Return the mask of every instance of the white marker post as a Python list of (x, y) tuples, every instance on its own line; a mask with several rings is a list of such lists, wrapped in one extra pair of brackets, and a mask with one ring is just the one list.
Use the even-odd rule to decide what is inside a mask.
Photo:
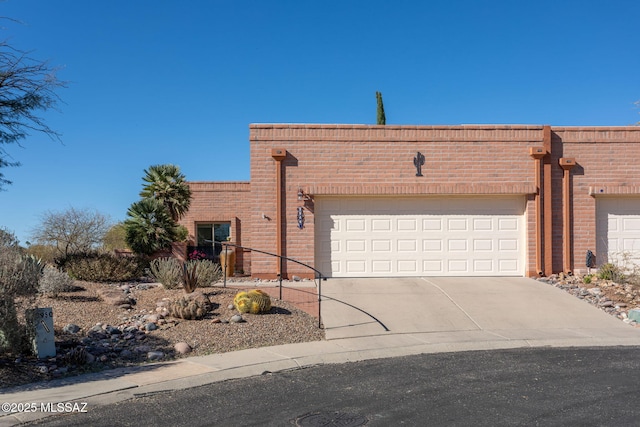
[(56, 356), (52, 308), (48, 308), (40, 308), (28, 310), (27, 314), (27, 318), (30, 319), (31, 325), (34, 331), (34, 341), (33, 339), (34, 351), (39, 359)]

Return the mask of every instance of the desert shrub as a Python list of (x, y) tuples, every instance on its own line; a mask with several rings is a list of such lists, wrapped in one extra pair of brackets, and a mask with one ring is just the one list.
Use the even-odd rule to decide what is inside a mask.
[(626, 278), (622, 267), (620, 267), (612, 263), (605, 263), (598, 268), (598, 278), (605, 280), (609, 280), (620, 283), (624, 282)]
[(71, 254), (55, 261), (61, 269), (65, 271), (73, 278), (77, 280), (100, 282), (118, 282), (135, 280), (143, 276), (147, 263), (145, 259), (141, 257), (120, 257), (110, 253), (92, 252), (87, 253)]
[(175, 289), (182, 285), (186, 293), (191, 293), (198, 287), (204, 287), (209, 286), (220, 278), (222, 273), (219, 265), (207, 260), (190, 260), (185, 264), (174, 258), (159, 258), (151, 262), (149, 270), (149, 275), (155, 280), (163, 284), (166, 289)]
[(589, 284), (593, 281), (592, 280), (593, 275), (592, 274), (588, 274), (582, 277), (584, 278), (582, 279), (584, 284)]
[(174, 258), (159, 258), (151, 261), (149, 268), (149, 274), (152, 279), (162, 284), (167, 289), (176, 289), (181, 285), (183, 273), (183, 263)]
[(196, 278), (196, 287), (206, 287), (218, 281), (222, 277), (222, 273), (220, 265), (209, 260), (203, 259), (198, 260), (192, 260), (187, 262), (187, 271), (193, 270), (197, 271)]
[(57, 249), (53, 246), (47, 245), (33, 244), (26, 249), (26, 253), (35, 257), (41, 260), (43, 264), (54, 264), (56, 256), (57, 257)]
[(45, 266), (39, 282), (39, 292), (45, 295), (55, 298), (62, 292), (67, 292), (73, 289), (73, 279), (66, 272), (58, 270), (58, 269), (52, 266)]
[(43, 266), (37, 258), (23, 254), (14, 235), (6, 230), (0, 229), (0, 353), (21, 353), (28, 350), (30, 333), (23, 319), (19, 319), (18, 313), (24, 313), (24, 311), (35, 307), (35, 298), (38, 288), (38, 283)]

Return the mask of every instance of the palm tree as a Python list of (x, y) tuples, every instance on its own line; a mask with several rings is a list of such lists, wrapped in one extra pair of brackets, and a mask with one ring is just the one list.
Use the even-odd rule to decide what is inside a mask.
[(125, 239), (128, 246), (135, 252), (149, 255), (162, 249), (169, 247), (172, 242), (180, 239), (180, 228), (172, 218), (164, 205), (158, 200), (151, 198), (145, 198), (132, 204), (126, 213), (128, 217), (124, 222), (126, 234)]
[(173, 220), (177, 222), (189, 209), (191, 198), (191, 191), (179, 167), (171, 164), (152, 165), (145, 171), (143, 189), (139, 195), (143, 198), (147, 198), (156, 199), (165, 206)]

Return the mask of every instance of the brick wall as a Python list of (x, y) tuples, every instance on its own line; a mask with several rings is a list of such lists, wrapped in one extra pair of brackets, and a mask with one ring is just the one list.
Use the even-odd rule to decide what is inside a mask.
[[(277, 251), (276, 219), (281, 217), (285, 255), (314, 266), (314, 200), (298, 201), (298, 189), (313, 196), (334, 195), (356, 196), (417, 195), (522, 195), (526, 200), (527, 246), (526, 274), (535, 273), (536, 242), (535, 183), (535, 162), (529, 154), (529, 148), (543, 146), (544, 126), (402, 126), (265, 124), (250, 126), (251, 182), (190, 182), (193, 193), (192, 208), (182, 221), (193, 238), (196, 223), (226, 221), (232, 224), (232, 240), (242, 245), (273, 253)], [(577, 165), (570, 172), (571, 195), (572, 271), (583, 271), (586, 250), (596, 250), (596, 203), (599, 196), (640, 196), (640, 168), (637, 160), (640, 156), (640, 127), (553, 127), (551, 134), (551, 154), (546, 160), (551, 166), (552, 210), (552, 270), (557, 273), (563, 269), (563, 201), (562, 190), (563, 170), (558, 164), (561, 157), (575, 157)], [(284, 198), (281, 216), (276, 211), (276, 161), (271, 156), (273, 147), (285, 149), (288, 156), (282, 161)], [(277, 267), (277, 258), (251, 253), (251, 273), (257, 277), (274, 277)], [(287, 276), (295, 275), (310, 276), (309, 271), (295, 263), (285, 263), (283, 273)], [(417, 177), (413, 159), (419, 150), (426, 158), (421, 177)], [(299, 230), (296, 218), (297, 206), (305, 206), (305, 227)], [(240, 254), (240, 266), (249, 271), (249, 256)]]
[[(596, 208), (597, 198), (601, 196), (640, 196), (640, 127), (553, 127), (554, 153), (554, 188), (559, 188), (554, 195), (554, 205), (558, 207), (554, 212), (554, 238), (561, 243), (562, 217), (559, 210), (562, 205), (562, 195), (561, 188), (562, 172), (558, 166), (557, 160), (561, 157), (575, 157), (576, 165), (571, 172), (572, 201), (573, 261), (575, 271), (586, 271), (585, 263), (586, 251), (590, 249), (595, 253), (599, 262), (605, 258), (597, 256), (596, 249)], [(561, 254), (556, 253), (554, 259), (554, 270), (559, 271), (561, 267)]]
[[(288, 156), (283, 162), (283, 187), (285, 194), (281, 219), (286, 244), (283, 254), (313, 266), (314, 253), (313, 202), (307, 202), (305, 210), (306, 222), (303, 230), (297, 228), (296, 209), (302, 203), (297, 200), (298, 188), (312, 195), (376, 195), (511, 194), (530, 195), (535, 193), (535, 163), (529, 154), (529, 147), (542, 145), (543, 126), (378, 126), (356, 125), (281, 125), (250, 125), (251, 159), (251, 186), (254, 211), (264, 213), (269, 219), (258, 219), (252, 223), (252, 241), (261, 249), (271, 252), (276, 252), (276, 162), (271, 156), (271, 148), (285, 148)], [(272, 276), (276, 269), (276, 259), (252, 254), (252, 273), (257, 276)], [(423, 176), (417, 178), (413, 160), (419, 150), (427, 158), (422, 169)], [(285, 274), (305, 275), (306, 269), (290, 263), (285, 265)], [(534, 222), (533, 197), (527, 195), (527, 224)], [(536, 232), (529, 227), (527, 240), (534, 245)], [(529, 256), (527, 270), (532, 270), (531, 247), (526, 252)]]
[[(251, 243), (250, 223), (252, 219), (251, 208), (251, 185), (247, 182), (190, 182), (189, 185), (192, 192), (192, 198), (190, 208), (186, 215), (180, 220), (180, 224), (185, 226), (189, 233), (189, 245), (195, 245), (196, 224), (201, 223), (230, 222), (231, 243), (250, 247)], [(245, 272), (250, 273), (250, 258), (239, 251), (237, 255), (236, 268), (242, 268)]]

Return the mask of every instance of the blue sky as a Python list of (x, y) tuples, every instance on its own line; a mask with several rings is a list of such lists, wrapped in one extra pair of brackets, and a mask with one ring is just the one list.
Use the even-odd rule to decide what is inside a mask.
[(634, 101), (640, 99), (639, 0), (580, 1), (448, 0), (436, 1), (324, 0), (248, 1), (108, 0), (8, 0), (0, 3), (0, 14), (23, 23), (4, 22), (0, 37), (61, 69), (57, 76), (69, 85), (58, 92), (64, 102), (59, 109), (43, 114), (50, 126), (62, 134), (63, 145), (43, 135), (32, 134), (18, 147), (7, 147), (14, 160), (23, 166), (3, 169), (6, 178), (15, 182), (0, 193), (0, 225), (16, 233), (24, 244), (45, 211), (62, 211), (71, 207), (96, 210), (117, 221), (125, 219), (128, 206), (139, 198), (144, 169), (153, 164), (170, 163), (179, 165), (188, 180), (250, 180), (248, 128), (250, 123), (343, 123), (376, 124), (375, 91), (382, 91), (388, 124), (530, 124), (611, 126), (635, 124), (640, 118)]

